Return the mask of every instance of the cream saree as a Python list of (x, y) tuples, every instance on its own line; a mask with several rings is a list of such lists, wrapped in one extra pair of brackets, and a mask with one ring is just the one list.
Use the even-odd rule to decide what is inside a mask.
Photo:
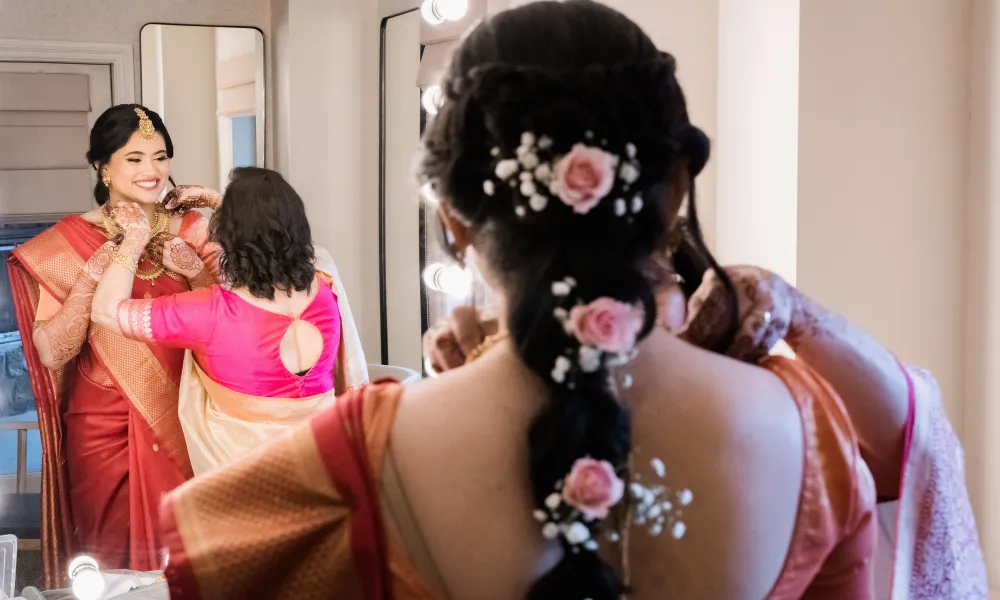
[(302, 423), (317, 411), (333, 402), (335, 396), (368, 383), (367, 367), (356, 326), (342, 281), (330, 253), (316, 245), (316, 269), (321, 281), (331, 286), (338, 299), (341, 316), (341, 335), (334, 378), (335, 388), (328, 393), (306, 398), (264, 398), (236, 392), (217, 383), (202, 371), (190, 350), (186, 350), (180, 387), (178, 411), (194, 475), (203, 474), (279, 436), (290, 428)]

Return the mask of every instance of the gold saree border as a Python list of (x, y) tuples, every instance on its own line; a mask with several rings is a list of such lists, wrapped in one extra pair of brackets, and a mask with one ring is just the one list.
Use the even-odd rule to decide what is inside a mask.
[(144, 343), (122, 337), (92, 322), (89, 335), (89, 341), (116, 384), (150, 427), (164, 448), (187, 479), (193, 476), (177, 409), (179, 393), (178, 383), (173, 380), (149, 347)]
[(230, 417), (251, 423), (260, 423), (294, 425), (301, 423), (333, 401), (334, 397), (334, 390), (301, 398), (263, 397), (235, 391), (215, 381), (201, 367), (193, 356), (191, 362), (198, 381), (217, 408)]
[[(65, 368), (50, 370), (41, 365), (30, 335), (39, 300), (39, 283), (15, 251), (7, 264), (18, 327), (23, 339), (25, 357), (30, 369), (32, 389), (36, 397), (40, 434), (43, 450), (41, 480), (41, 546), (43, 577), (46, 587), (52, 589), (65, 586), (66, 580), (65, 566), (76, 545), (68, 493), (67, 473), (61, 409)], [(27, 301), (27, 305), (17, 302), (19, 298)]]
[(33, 277), (61, 302), (68, 296), (85, 264), (85, 260), (79, 255), (67, 239), (53, 226), (17, 248), (14, 253)]

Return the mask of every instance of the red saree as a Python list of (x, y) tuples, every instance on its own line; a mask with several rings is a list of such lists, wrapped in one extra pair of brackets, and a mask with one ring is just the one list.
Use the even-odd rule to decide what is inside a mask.
[[(64, 302), (87, 259), (106, 241), (99, 227), (72, 215), (14, 250), (8, 263), (17, 318), (37, 404), (43, 451), (42, 471), (42, 547), (46, 586), (55, 587), (65, 582), (65, 564), (74, 553), (85, 552), (95, 556), (102, 568), (158, 569), (162, 564), (157, 536), (156, 510), (161, 496), (190, 477), (191, 470), (177, 414), (178, 386), (184, 351), (151, 346), (122, 338), (94, 324), (78, 357), (55, 373), (42, 365), (31, 338), (41, 290)], [(148, 298), (185, 291), (188, 285), (164, 274), (152, 283), (136, 278), (132, 297)]]

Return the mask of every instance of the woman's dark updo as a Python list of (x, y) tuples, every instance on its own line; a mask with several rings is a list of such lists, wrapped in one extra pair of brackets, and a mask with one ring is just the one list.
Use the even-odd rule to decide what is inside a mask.
[(221, 206), (213, 215), (210, 222), (210, 238), (222, 246), (221, 270), (228, 284), (234, 287), (246, 287), (254, 297), (273, 300), (276, 290), (287, 293), (309, 290), (315, 276), (315, 258), (311, 232), (303, 201), (293, 188), (276, 171), (254, 167), (241, 167), (233, 170)]
[[(603, 296), (643, 308), (646, 317), (639, 338), (650, 333), (656, 318), (656, 298), (648, 274), (650, 257), (668, 246), (669, 232), (663, 202), (673, 185), (684, 185), (704, 168), (709, 156), (709, 139), (689, 121), (684, 95), (678, 83), (674, 57), (659, 51), (640, 27), (619, 12), (590, 0), (534, 2), (487, 18), (468, 34), (454, 55), (443, 83), (443, 104), (425, 131), (419, 174), (470, 228), (476, 248), (500, 278), (507, 296), (510, 333), (520, 359), (549, 385), (550, 399), (529, 430), (530, 477), (536, 505), (540, 510), (577, 459), (588, 456), (625, 468), (630, 450), (630, 416), (615, 395), (606, 367), (579, 377), (571, 387), (553, 381), (553, 365), (572, 342), (555, 316), (560, 307), (551, 285), (568, 277), (577, 282), (572, 293), (585, 304)], [(483, 184), (494, 179), (498, 158), (514, 157), (525, 133), (551, 140), (551, 154), (563, 155), (579, 142), (622, 156), (634, 145), (641, 175), (629, 188), (629, 196), (642, 195), (639, 211), (624, 217), (610, 196), (585, 214), (578, 214), (553, 195), (542, 210), (516, 210), (526, 202), (517, 186)], [(565, 542), (562, 562), (534, 583), (527, 597), (533, 600), (618, 600), (623, 588), (616, 571), (601, 561), (596, 552), (580, 551)], [(701, 281), (706, 268), (713, 268), (732, 293), (732, 284), (703, 244), (691, 182), (683, 242), (676, 249), (674, 264), (690, 287)]]
[(109, 201), (110, 191), (102, 180), (101, 171), (115, 152), (124, 147), (134, 133), (139, 130), (140, 118), (134, 109), (140, 109), (148, 116), (156, 132), (160, 133), (164, 139), (167, 158), (173, 158), (174, 150), (171, 138), (160, 116), (155, 112), (141, 105), (135, 104), (121, 104), (109, 108), (99, 116), (91, 130), (89, 149), (86, 155), (87, 161), (98, 173), (98, 180), (94, 190), (94, 197), (98, 205), (103, 205)]

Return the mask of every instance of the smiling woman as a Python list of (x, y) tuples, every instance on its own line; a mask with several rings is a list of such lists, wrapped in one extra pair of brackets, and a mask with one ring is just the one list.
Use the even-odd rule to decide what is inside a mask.
[[(113, 106), (98, 118), (91, 132), (87, 160), (99, 174), (94, 194), (97, 207), (83, 214), (66, 217), (51, 228), (16, 248), (8, 262), (17, 318), (37, 402), (43, 450), (43, 513), (42, 546), (47, 585), (54, 586), (64, 577), (66, 560), (81, 552), (94, 556), (102, 568), (156, 569), (162, 565), (153, 525), (160, 496), (190, 477), (191, 469), (177, 414), (177, 391), (183, 360), (183, 350), (153, 346), (116, 336), (106, 329), (90, 327), (91, 306), (98, 278), (114, 262), (125, 263), (118, 246), (127, 236), (129, 228), (114, 219), (116, 207), (136, 205), (152, 225), (152, 236), (127, 265), (137, 276), (132, 291), (134, 298), (151, 298), (187, 291), (191, 283), (163, 265), (163, 246), (178, 236), (198, 250), (207, 237), (207, 222), (196, 210), (174, 215), (161, 204), (175, 148), (159, 115), (140, 105)], [(167, 194), (178, 206), (211, 206), (214, 196), (200, 188), (180, 187)]]

